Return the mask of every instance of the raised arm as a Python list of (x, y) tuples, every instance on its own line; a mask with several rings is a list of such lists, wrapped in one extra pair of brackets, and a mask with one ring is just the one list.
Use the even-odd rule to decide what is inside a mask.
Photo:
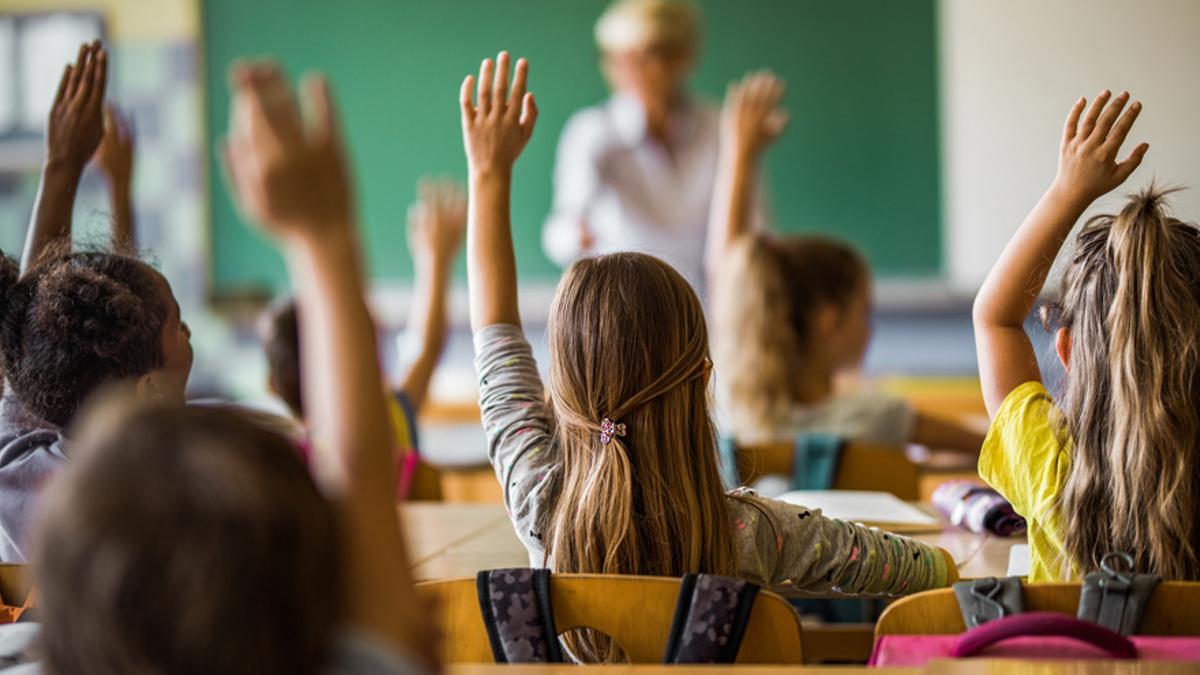
[(1122, 184), (1141, 163), (1149, 144), (1139, 144), (1124, 160), (1117, 162), (1118, 153), (1142, 107), (1140, 102), (1135, 102), (1122, 114), (1130, 95), (1125, 91), (1110, 102), (1110, 91), (1101, 92), (1084, 115), (1086, 101), (1081, 97), (1071, 109), (1064, 128), (1056, 178), (1007, 245), (985, 281), (975, 301), (973, 311), (977, 353), (985, 403), (990, 417), (995, 415), (1006, 396), (1021, 383), (1041, 380), (1032, 345), (1024, 330), (1024, 322), (1037, 299), (1054, 260), (1075, 222), (1093, 201)]
[(313, 119), (303, 121), (291, 90), (278, 67), (270, 63), (236, 65), (232, 72), (233, 98), (230, 135), (225, 148), (232, 187), (245, 214), (280, 242), (296, 292), (301, 329), (303, 393), (313, 436), (318, 481), (340, 511), (345, 532), (346, 615), (350, 623), (432, 659), (430, 641), (424, 637), (423, 619), (415, 608), (411, 580), (395, 506), (391, 439), (372, 321), (366, 308), (353, 200), (339, 130), (328, 86), (322, 78), (310, 77), (305, 87)]
[(513, 166), (532, 134), (537, 115), (537, 108), (532, 93), (526, 91), (528, 65), (524, 58), (517, 61), (511, 92), (509, 86), (509, 54), (501, 51), (495, 63), (489, 58), (482, 62), (474, 102), (472, 92), (476, 87), (475, 76), (468, 75), (462, 83), (460, 98), (463, 133), (469, 172), (468, 235), (468, 280), (472, 330), (495, 324), (520, 325), (517, 297), (517, 281), (510, 222), (510, 197)]
[(422, 180), (418, 186), (419, 200), (410, 207), (408, 219), (410, 249), (413, 253), (416, 272), (416, 287), (408, 324), (408, 332), (418, 340), (416, 354), (399, 383), (399, 388), (417, 410), (423, 405), (432, 375), (444, 348), (447, 325), (446, 298), (455, 257), (461, 247), (466, 225), (466, 194), (455, 182), (448, 180)]
[(751, 206), (754, 201), (759, 164), (763, 152), (787, 128), (788, 114), (778, 107), (785, 90), (784, 83), (768, 70), (746, 75), (740, 82), (731, 83), (727, 91), (721, 118), (718, 167), (711, 204), (706, 257), (706, 265), (711, 285), (715, 282), (721, 260), (734, 240), (750, 229)]
[(101, 171), (106, 179), (113, 211), (113, 225), (112, 240), (114, 249), (120, 253), (131, 254), (136, 251), (135, 225), (132, 204), (132, 179), (134, 163), (135, 139), (133, 121), (115, 106), (110, 104), (104, 108), (103, 123), (104, 133), (92, 161)]
[(75, 64), (67, 66), (60, 81), (47, 123), (47, 151), (22, 258), (22, 275), (39, 262), (48, 249), (62, 241), (70, 242), (72, 214), (76, 192), (83, 170), (99, 144), (103, 133), (103, 110), (108, 64), (107, 52), (98, 41), (81, 45)]

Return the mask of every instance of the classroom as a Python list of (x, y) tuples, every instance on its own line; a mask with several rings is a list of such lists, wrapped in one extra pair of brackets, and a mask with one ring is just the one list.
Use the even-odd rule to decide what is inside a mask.
[(1189, 0), (508, 0), (0, 0), (0, 674), (464, 675), (577, 672), (664, 673), (1192, 673), (1200, 671), (1200, 157), (1197, 127), (1200, 4)]

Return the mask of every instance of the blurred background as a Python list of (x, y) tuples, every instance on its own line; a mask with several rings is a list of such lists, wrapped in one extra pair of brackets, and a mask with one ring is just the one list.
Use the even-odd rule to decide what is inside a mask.
[[(222, 184), (213, 151), (228, 117), (227, 68), (236, 57), (272, 55), (294, 76), (314, 68), (330, 74), (341, 106), (357, 178), (376, 311), (390, 368), (399, 358), (413, 268), (404, 237), (405, 212), (423, 173), (465, 177), (457, 108), (457, 86), (483, 57), (504, 49), (528, 58), (542, 114), (537, 133), (517, 168), (513, 206), (524, 311), (536, 348), (545, 350), (540, 331), (559, 271), (543, 254), (539, 233), (550, 206), (552, 168), (557, 137), (570, 113), (607, 97), (591, 32), (605, 0), (342, 0), (0, 0), (0, 249), (15, 254), (23, 242), (43, 154), (43, 125), (58, 76), (83, 39), (102, 37), (113, 54), (108, 97), (131, 113), (138, 133), (134, 198), (141, 246), (171, 280), (194, 332), (197, 361), (191, 386), (195, 394), (266, 402), (265, 369), (254, 335), (254, 313), (287, 288), (280, 257), (241, 223)], [(973, 382), (975, 367), (969, 316), (970, 299), (1003, 244), (1053, 177), (1058, 138), (1067, 109), (1078, 96), (1127, 89), (1146, 104), (1132, 143), (1150, 141), (1150, 154), (1129, 185), (1160, 182), (1190, 187), (1200, 175), (1200, 83), (1193, 71), (1200, 58), (1200, 3), (1189, 0), (1082, 0), (981, 2), (977, 0), (702, 0), (703, 42), (693, 89), (717, 102), (728, 81), (751, 69), (770, 67), (787, 80), (791, 128), (768, 156), (767, 185), (777, 230), (832, 232), (864, 250), (877, 273), (876, 337), (866, 364), (866, 376), (918, 388), (913, 379)], [(461, 264), (452, 305), (457, 327), (431, 396), (450, 409), (475, 397)], [(88, 173), (76, 204), (79, 239), (101, 241), (110, 210), (101, 181)], [(1193, 218), (1200, 212), (1200, 194), (1194, 188), (1173, 197), (1178, 212)]]

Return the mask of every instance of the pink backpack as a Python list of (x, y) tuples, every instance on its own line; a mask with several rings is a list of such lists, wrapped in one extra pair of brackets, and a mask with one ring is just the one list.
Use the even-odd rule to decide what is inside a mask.
[(1031, 660), (1072, 660), (1109, 659), (1167, 661), (1200, 661), (1200, 637), (1123, 636), (1100, 625), (1063, 614), (1048, 612), (1032, 612), (1009, 616), (988, 622), (959, 635), (892, 635), (879, 638), (870, 661), (871, 666), (923, 666), (930, 660), (973, 657), (986, 658), (1009, 658)]
[[(978, 657), (1036, 660), (1081, 660), (1096, 659), (1200, 661), (1200, 636), (1136, 636), (1144, 613), (1161, 580), (1157, 576), (1133, 573), (1133, 558), (1126, 553), (1113, 553), (1103, 558), (1100, 571), (1087, 575), (1082, 584), (1077, 618), (1054, 612), (1024, 612), (1024, 587), (1019, 577), (966, 580), (953, 585), (967, 631), (957, 635), (886, 635), (877, 639), (870, 666), (920, 666), (934, 659)], [(1195, 623), (1200, 624), (1200, 608), (1196, 609)]]

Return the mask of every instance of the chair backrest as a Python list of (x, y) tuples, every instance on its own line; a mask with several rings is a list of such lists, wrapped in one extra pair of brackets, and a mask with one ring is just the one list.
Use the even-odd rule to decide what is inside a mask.
[[(885, 610), (876, 625), (876, 638), (886, 635), (923, 635), (958, 634), (966, 630), (958, 604), (952, 589), (946, 588), (919, 593), (897, 600)], [(1156, 590), (1146, 608), (1138, 634), (1145, 635), (1188, 636), (1200, 636), (1200, 623), (1197, 619), (1197, 609), (1200, 605), (1200, 582), (1162, 582)], [(1081, 583), (1050, 583), (1046, 584), (1025, 584), (1023, 588), (1025, 612), (1041, 611), (1064, 613), (1075, 616), (1078, 608), (1081, 589)]]
[[(920, 467), (906, 456), (903, 448), (859, 442), (847, 442), (843, 447), (833, 482), (833, 489), (877, 491), (888, 492), (903, 500), (914, 501), (919, 498), (921, 474)], [(758, 444), (739, 445), (737, 449), (738, 469), (742, 484), (751, 484), (761, 476), (771, 474), (792, 475), (793, 444), (789, 441)]]
[[(680, 578), (613, 575), (555, 574), (551, 580), (551, 595), (556, 628), (560, 634), (578, 628), (592, 628), (607, 634), (620, 646), (632, 663), (661, 663), (680, 588)], [(475, 578), (427, 581), (416, 586), (422, 596), (435, 598), (440, 609), (443, 634), (447, 636), (443, 644), (443, 660), (449, 663), (491, 663), (493, 657), (478, 602)], [(783, 597), (762, 590), (757, 596), (739, 653), (737, 663), (778, 664), (800, 664), (802, 637), (799, 616)]]
[(0, 596), (6, 605), (19, 606), (24, 602), (29, 591), (29, 583), (28, 578), (29, 566), (25, 564), (5, 563), (0, 563)]

